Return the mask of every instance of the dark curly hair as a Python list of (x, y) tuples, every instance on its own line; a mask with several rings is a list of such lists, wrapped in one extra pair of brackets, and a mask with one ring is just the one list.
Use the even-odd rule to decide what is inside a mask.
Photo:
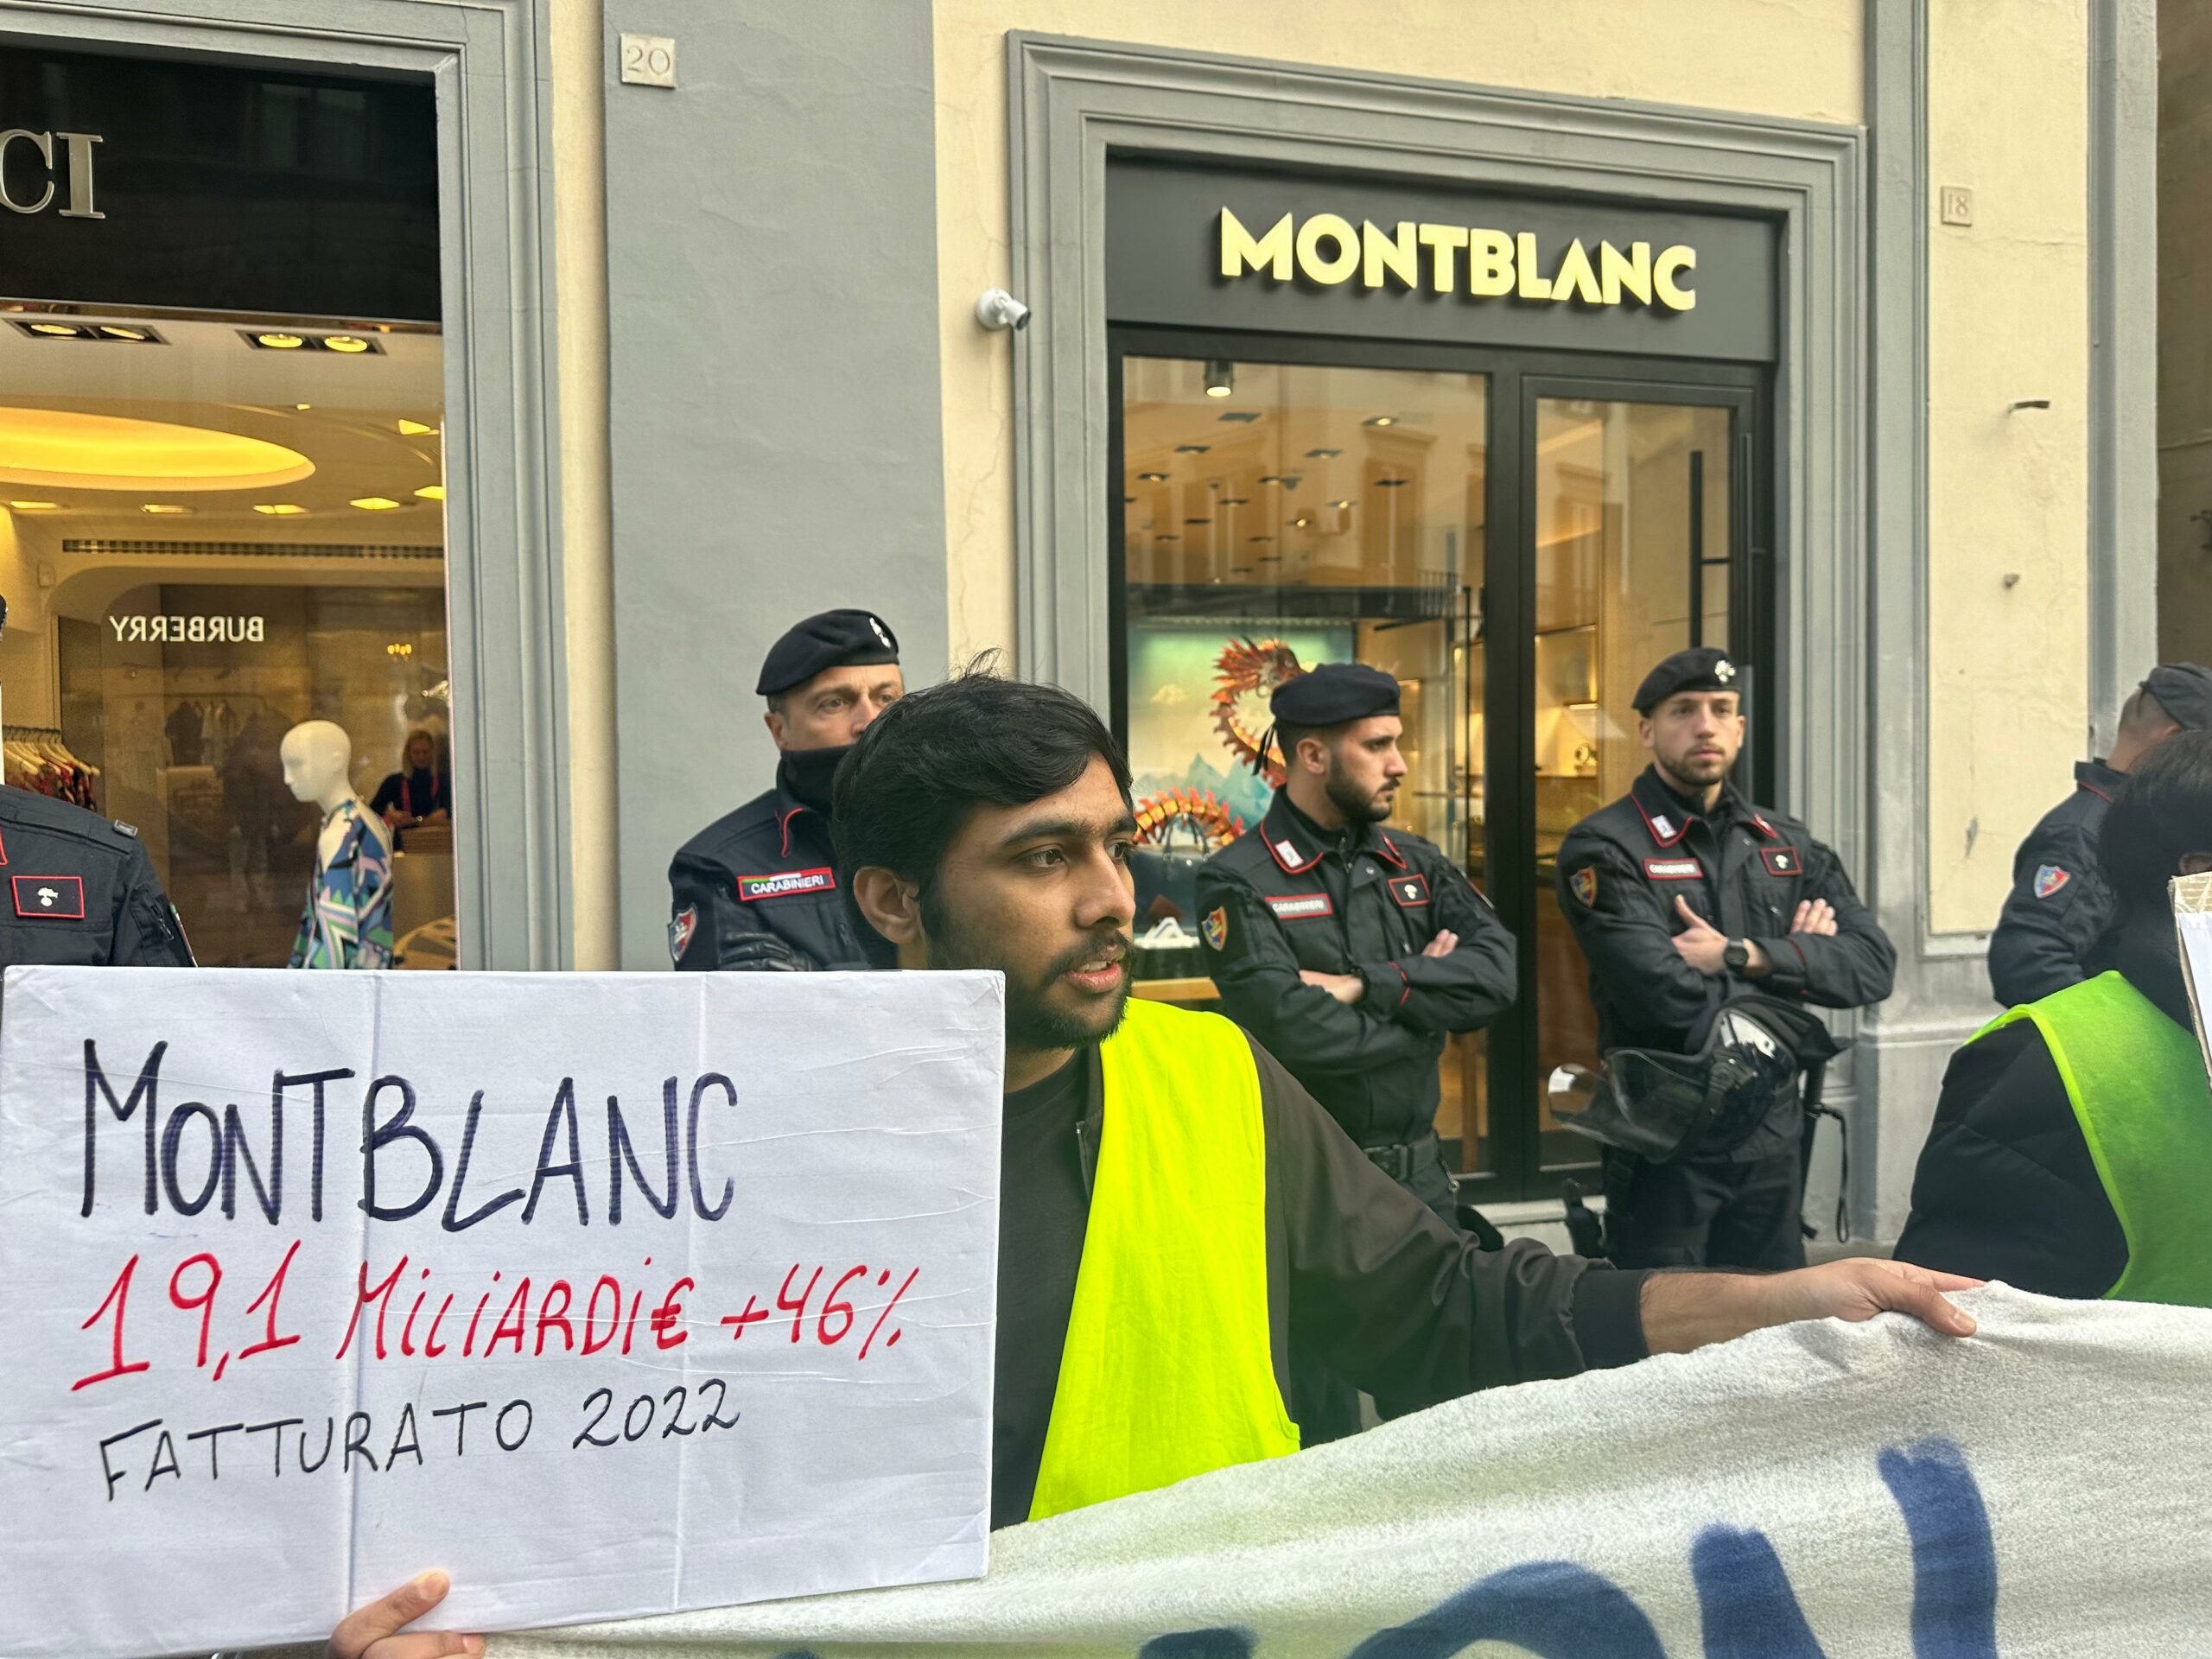
[[(1001, 677), (988, 656), (977, 658), (943, 684), (907, 694), (891, 704), (868, 726), (836, 772), (833, 788), (833, 839), (841, 871), (878, 866), (918, 885), (925, 925), (936, 934), (933, 894), (944, 855), (972, 810), (981, 805), (1021, 806), (1071, 786), (1097, 756), (1105, 759), (1126, 801), (1132, 779), (1123, 752), (1090, 706), (1060, 687)], [(848, 880), (844, 888), (847, 910), (865, 927)]]

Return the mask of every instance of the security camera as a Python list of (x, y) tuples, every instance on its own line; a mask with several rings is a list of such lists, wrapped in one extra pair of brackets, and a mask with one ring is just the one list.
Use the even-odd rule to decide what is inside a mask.
[(988, 289), (979, 297), (975, 308), (976, 318), (984, 327), (994, 331), (1008, 330), (1019, 331), (1026, 327), (1031, 317), (1031, 308), (1003, 289), (995, 287)]

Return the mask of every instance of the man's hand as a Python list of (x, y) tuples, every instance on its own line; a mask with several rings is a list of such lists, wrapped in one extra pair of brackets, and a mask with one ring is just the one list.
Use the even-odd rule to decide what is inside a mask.
[(447, 1573), (433, 1570), (423, 1573), (378, 1600), (359, 1608), (338, 1624), (327, 1644), (327, 1659), (448, 1659), (451, 1656), (478, 1656), (485, 1650), (482, 1636), (441, 1631), (403, 1631), (403, 1628), (435, 1608), (448, 1594), (451, 1585)]
[(1699, 972), (1712, 977), (1725, 972), (1724, 953), (1728, 942), (1726, 937), (1700, 915), (1679, 894), (1675, 901), (1677, 912), (1687, 925), (1684, 931), (1674, 937), (1671, 943), (1684, 960)]
[(1357, 975), (1331, 974), (1304, 969), (1299, 976), (1305, 983), (1324, 989), (1338, 1001), (1349, 1006), (1356, 1006), (1365, 997), (1365, 982)]
[(1433, 958), (1446, 956), (1458, 948), (1459, 938), (1456, 932), (1446, 928), (1440, 931), (1421, 950), (1422, 957)]
[(1815, 899), (1801, 902), (1796, 907), (1789, 930), (1790, 933), (1833, 937), (1838, 932), (1838, 927), (1834, 911), (1826, 899)]
[(1681, 1353), (1772, 1325), (1824, 1318), (1861, 1323), (1883, 1312), (1907, 1313), (1942, 1334), (1963, 1337), (1974, 1333), (1975, 1322), (1941, 1293), (1977, 1287), (1984, 1281), (1891, 1261), (1860, 1257), (1769, 1276), (1698, 1272), (1655, 1274), (1643, 1287), (1640, 1314), (1650, 1352)]

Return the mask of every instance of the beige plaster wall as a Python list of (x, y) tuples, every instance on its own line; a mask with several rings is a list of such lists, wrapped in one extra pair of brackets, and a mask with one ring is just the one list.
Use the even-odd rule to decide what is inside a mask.
[(563, 0), (551, 9), (552, 130), (555, 162), (556, 282), (559, 308), (558, 378), (565, 610), (569, 667), (569, 814), (573, 960), (579, 970), (618, 968), (614, 674), (612, 613), (612, 547), (608, 445), (608, 325), (604, 184), (604, 80), (601, 0)]
[(2212, 8), (2201, 0), (2160, 0), (2158, 14), (2159, 57), (2158, 285), (2159, 504), (2158, 508), (2158, 657), (2212, 664), (2212, 521), (2198, 516), (2212, 510), (2212, 314), (2204, 304), (2204, 272), (2212, 266)]
[(1016, 29), (1598, 97), (1616, 97), (1847, 123), (1862, 118), (1861, 0), (1365, 0), (1353, 7), (1276, 0), (935, 0), (938, 231), (950, 637), (956, 660), (976, 649), (1014, 643), (1010, 337), (978, 328), (971, 308), (981, 290), (1008, 281), (1006, 33)]
[[(1930, 9), (1929, 213), (1940, 220), (1942, 186), (1972, 188), (1974, 224), (1929, 226), (1929, 734), (1930, 924), (1937, 932), (1981, 931), (1993, 925), (2005, 897), (2013, 851), (2033, 822), (2070, 788), (2070, 767), (2087, 745), (2088, 513), (2088, 28), (2083, 0), (1946, 0)], [(2006, 413), (2012, 400), (2044, 397), (2050, 409)]]

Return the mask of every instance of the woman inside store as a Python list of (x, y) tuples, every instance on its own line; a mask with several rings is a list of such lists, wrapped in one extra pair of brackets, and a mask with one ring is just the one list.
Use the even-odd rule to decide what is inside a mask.
[(410, 733), (403, 749), (403, 768), (385, 778), (370, 805), (398, 836), (410, 827), (451, 822), (451, 775), (441, 763), (437, 741), (428, 729), (418, 728)]

